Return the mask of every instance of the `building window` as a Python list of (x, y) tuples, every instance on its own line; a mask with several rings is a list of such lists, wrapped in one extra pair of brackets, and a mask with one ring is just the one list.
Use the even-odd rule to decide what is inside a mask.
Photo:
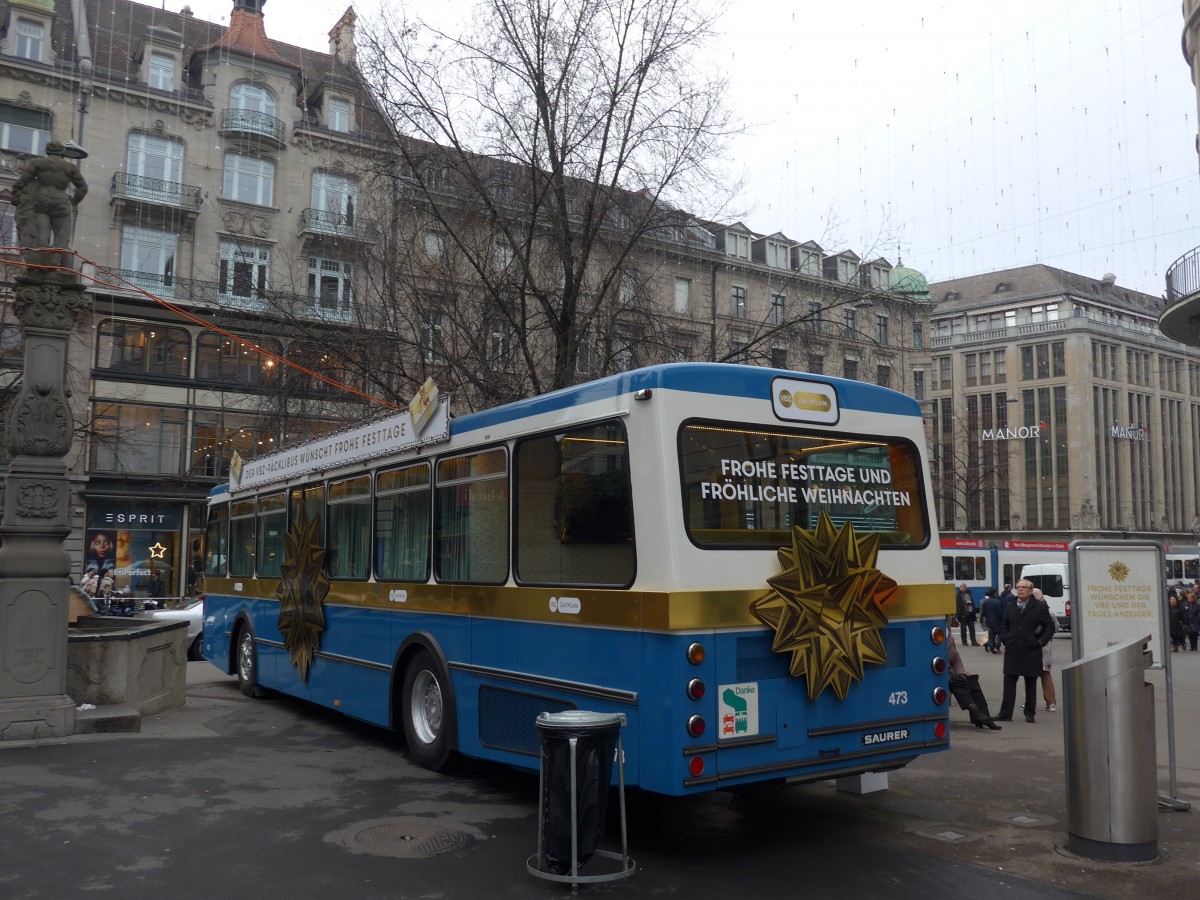
[(313, 173), (311, 204), (313, 208), (334, 218), (336, 225), (350, 227), (354, 225), (358, 183), (354, 178), (316, 169)]
[(974, 353), (964, 354), (964, 377), (965, 385), (970, 386), (974, 386), (977, 382), (977, 355)]
[(430, 230), (423, 233), (422, 238), (423, 251), (428, 258), (438, 260), (442, 259), (445, 252), (445, 242), (444, 235), (439, 232)]
[(913, 376), (913, 395), (914, 399), (921, 401), (925, 400), (925, 372), (920, 370), (914, 370), (912, 374)]
[[(127, 150), (127, 174), (150, 179), (155, 179), (170, 183), (177, 183), (181, 181), (182, 163), (184, 152), (183, 143), (178, 140), (160, 137), (140, 132), (134, 132), (129, 135)], [(145, 186), (146, 190), (154, 190), (153, 186)]]
[(45, 25), (40, 22), (23, 19), (17, 19), (16, 40), (14, 50), (15, 56), (32, 61), (42, 62), (45, 37)]
[(997, 350), (994, 354), (994, 372), (996, 384), (1001, 384), (1006, 382), (1006, 352), (1003, 350)]
[(790, 268), (789, 250), (786, 244), (770, 241), (766, 242), (766, 257), (767, 265), (775, 268), (786, 269)]
[(773, 325), (781, 325), (785, 322), (786, 308), (786, 298), (784, 294), (780, 293), (771, 293), (771, 299), (770, 322)]
[(824, 359), (823, 355), (816, 353), (809, 353), (807, 356), (807, 363), (808, 371), (813, 374), (823, 374), (824, 363)]
[(498, 371), (510, 371), (512, 366), (512, 330), (507, 324), (502, 322), (494, 324), (491, 330), (489, 352), (489, 362), (492, 369)]
[(690, 307), (690, 294), (691, 280), (686, 278), (676, 277), (674, 289), (674, 312), (679, 313), (686, 314)]
[(353, 263), (348, 261), (309, 256), (308, 261), (308, 296), (317, 302), (321, 310), (347, 312), (352, 308), (353, 296)]
[(265, 297), (267, 289), (270, 250), (268, 246), (227, 240), (220, 240), (219, 293), (224, 296), (246, 299), (259, 299)]
[(232, 88), (230, 96), (231, 108), (262, 113), (273, 116), (275, 115), (275, 100), (272, 94), (264, 87), (248, 82), (240, 82)]
[(991, 378), (993, 351), (986, 351), (979, 354), (979, 383), (984, 385), (991, 384)]
[(781, 369), (788, 369), (788, 354), (786, 348), (773, 347), (771, 351), (771, 364), (774, 368)]
[(333, 98), (329, 100), (328, 115), (328, 126), (330, 130), (345, 133), (350, 131), (350, 105), (347, 100), (340, 98)]
[(126, 404), (96, 403), (93, 410), (90, 468), (94, 472), (111, 472), (162, 475), (181, 474), (186, 414), (184, 409), (151, 407)]
[(730, 345), (730, 362), (737, 364), (748, 364), (749, 361), (746, 342), (738, 340), (731, 340)]
[(888, 341), (888, 335), (889, 321), (887, 315), (876, 315), (876, 342), (882, 345), (887, 345)]
[(856, 323), (856, 318), (854, 309), (848, 307), (843, 310), (844, 336), (853, 339), (857, 334)]
[(815, 252), (807, 250), (801, 250), (799, 256), (799, 271), (803, 274), (814, 276), (819, 276), (821, 273), (821, 262), (820, 255)]
[(750, 239), (748, 235), (727, 232), (725, 236), (727, 256), (743, 259), (749, 259), (750, 253)]
[(857, 380), (859, 372), (859, 365), (857, 360), (849, 359), (845, 359), (843, 366), (843, 375), (846, 379)]
[(445, 353), (443, 329), (444, 318), (442, 312), (434, 311), (425, 315), (420, 326), (420, 336), (422, 355), (425, 362), (435, 365), (439, 365), (445, 363)]
[(97, 333), (96, 368), (131, 373), (176, 377), (186, 377), (189, 373), (190, 346), (191, 340), (187, 330), (180, 328), (167, 327), (157, 324), (106, 320), (100, 324)]
[(877, 385), (884, 387), (891, 387), (891, 374), (892, 370), (890, 366), (881, 364), (877, 366)]
[(0, 149), (32, 155), (43, 155), (50, 136), (51, 118), (49, 113), (0, 103)]
[(148, 85), (152, 88), (167, 91), (175, 90), (174, 81), (174, 74), (175, 62), (173, 57), (159, 52), (152, 52), (149, 59), (147, 77)]
[(731, 287), (731, 315), (735, 318), (743, 319), (747, 317), (747, 289), (743, 286), (735, 285)]
[(122, 231), (121, 268), (128, 272), (126, 279), (156, 296), (174, 297), (175, 269), (178, 235), (164, 230), (129, 226), (125, 226)]
[(276, 359), (282, 356), (282, 345), (276, 340), (260, 336), (233, 337), (213, 331), (205, 331), (197, 339), (195, 375), (196, 380), (252, 386), (260, 386), (271, 382), (279, 368)]
[(811, 331), (819, 331), (821, 326), (821, 316), (822, 308), (821, 301), (810, 299), (808, 302), (808, 312), (805, 321), (806, 328)]
[(275, 164), (272, 160), (246, 156), (235, 153), (226, 153), (225, 158), (223, 194), (225, 198), (245, 203), (263, 206), (271, 206), (273, 202), (273, 188), (275, 173)]

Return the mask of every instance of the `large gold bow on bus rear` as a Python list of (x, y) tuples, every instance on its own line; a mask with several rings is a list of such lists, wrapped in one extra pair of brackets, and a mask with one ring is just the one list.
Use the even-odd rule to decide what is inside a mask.
[(882, 664), (887, 660), (880, 632), (888, 623), (882, 607), (897, 593), (897, 583), (875, 568), (879, 544), (877, 533), (858, 538), (850, 522), (837, 529), (823, 510), (812, 532), (798, 527), (792, 528), (792, 546), (778, 549), (782, 573), (767, 580), (773, 590), (750, 604), (752, 614), (775, 631), (772, 651), (791, 654), (789, 671), (793, 677), (806, 676), (809, 699), (815, 699), (829, 686), (840, 699), (845, 699), (852, 680), (862, 680), (865, 664)]

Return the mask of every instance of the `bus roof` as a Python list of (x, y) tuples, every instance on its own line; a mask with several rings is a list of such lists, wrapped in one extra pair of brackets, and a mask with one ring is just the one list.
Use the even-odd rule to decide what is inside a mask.
[[(793, 372), (788, 370), (724, 363), (673, 363), (640, 368), (449, 420), (449, 433), (451, 438), (509, 422), (629, 394), (641, 390), (669, 390), (757, 399), (769, 398), (773, 379), (779, 377), (797, 377), (828, 385), (835, 390), (841, 408), (867, 412), (921, 417), (920, 404), (911, 397), (891, 389), (836, 377)], [(228, 483), (217, 485), (210, 493), (211, 498), (229, 490)]]

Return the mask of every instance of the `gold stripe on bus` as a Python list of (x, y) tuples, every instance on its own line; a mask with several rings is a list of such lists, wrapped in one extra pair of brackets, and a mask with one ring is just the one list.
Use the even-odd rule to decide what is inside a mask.
[[(342, 582), (331, 585), (325, 604), (477, 616), (509, 620), (585, 626), (674, 631), (732, 627), (761, 627), (761, 623), (750, 613), (750, 602), (766, 594), (766, 589), (657, 592), (614, 590), (468, 585)], [(883, 609), (889, 620), (944, 616), (954, 613), (955, 599), (953, 584), (937, 583), (898, 586), (896, 595)], [(218, 579), (207, 577), (206, 590), (215, 594), (252, 597), (245, 588), (253, 586), (254, 596), (276, 600), (278, 579)], [(235, 592), (233, 583), (241, 581), (244, 590)]]

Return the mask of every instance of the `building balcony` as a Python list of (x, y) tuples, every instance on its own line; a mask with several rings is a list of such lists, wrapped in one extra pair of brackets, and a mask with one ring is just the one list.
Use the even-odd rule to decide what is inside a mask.
[(222, 110), (220, 132), (225, 135), (251, 137), (256, 139), (265, 138), (272, 142), (279, 148), (286, 146), (285, 125), (283, 121), (271, 115), (257, 111), (233, 108)]
[(353, 216), (312, 208), (306, 208), (301, 212), (300, 233), (310, 235), (340, 237), (363, 243), (374, 243), (378, 238), (378, 230), (374, 222), (361, 220)]
[(1200, 248), (1196, 248), (1177, 259), (1166, 271), (1166, 308), (1159, 318), (1159, 328), (1165, 336), (1190, 346), (1200, 346)]
[(154, 273), (123, 269), (111, 269), (111, 273), (118, 278), (109, 278), (102, 272), (96, 274), (97, 288), (103, 290), (113, 290), (137, 293), (144, 291), (161, 298), (207, 305), (215, 305), (218, 297), (217, 283)]
[(202, 203), (201, 187), (119, 172), (113, 174), (111, 191), (113, 200), (169, 207), (189, 213), (197, 213)]

